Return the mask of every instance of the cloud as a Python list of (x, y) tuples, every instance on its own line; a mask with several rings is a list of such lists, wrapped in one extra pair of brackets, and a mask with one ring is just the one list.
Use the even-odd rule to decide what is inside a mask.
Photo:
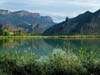
[[(58, 6), (62, 7), (61, 6), (74, 5), (84, 7), (95, 7), (93, 8), (98, 7), (100, 6), (100, 1), (98, 0), (30, 0), (28, 1), (34, 4), (37, 4), (47, 6), (56, 6), (60, 7)], [(29, 4), (30, 4), (30, 3), (29, 2)]]

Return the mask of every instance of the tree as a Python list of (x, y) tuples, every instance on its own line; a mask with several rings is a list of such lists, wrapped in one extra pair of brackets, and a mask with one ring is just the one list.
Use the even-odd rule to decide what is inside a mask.
[(10, 36), (10, 31), (6, 30), (4, 30), (4, 36)]
[(10, 31), (2, 29), (0, 29), (0, 35), (5, 36), (10, 36)]

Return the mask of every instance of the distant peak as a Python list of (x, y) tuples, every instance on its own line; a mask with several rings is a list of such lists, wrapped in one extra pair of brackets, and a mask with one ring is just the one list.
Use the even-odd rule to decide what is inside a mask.
[(85, 14), (91, 14), (93, 12), (87, 11), (86, 10)]
[(53, 19), (49, 16), (42, 16), (40, 17), (48, 22), (53, 22)]
[(69, 19), (69, 17), (66, 17), (66, 23)]
[(23, 10), (19, 10), (21, 11), (16, 11), (13, 13), (26, 13), (37, 14), (41, 14), (39, 13), (35, 13)]
[(99, 9), (95, 12), (100, 12), (100, 9)]
[(16, 11), (13, 13), (30, 13), (30, 12), (23, 10), (19, 10), (21, 11)]
[(92, 12), (88, 11), (86, 11), (86, 12), (77, 16), (78, 17), (83, 17), (84, 15), (84, 17), (88, 16), (92, 14)]
[(6, 10), (0, 9), (0, 12), (4, 12), (2, 11), (8, 12), (10, 10)]
[(7, 14), (11, 13), (11, 11), (7, 10), (0, 10), (0, 14), (4, 15)]
[(28, 11), (22, 10), (18, 11), (12, 13), (17, 14), (21, 16), (29, 16), (30, 15), (34, 17), (40, 17), (40, 13), (33, 13)]
[(21, 10), (17, 12), (23, 12), (32, 13), (30, 12), (25, 10)]
[(96, 11), (95, 14), (100, 14), (100, 9)]

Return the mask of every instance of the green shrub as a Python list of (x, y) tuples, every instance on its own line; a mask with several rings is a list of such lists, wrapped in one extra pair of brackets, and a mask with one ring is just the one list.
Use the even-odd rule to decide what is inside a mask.
[[(47, 56), (41, 56), (39, 59), (35, 54), (31, 53), (29, 54), (21, 53), (11, 54), (13, 53), (0, 54), (0, 74), (3, 75), (60, 75), (58, 74), (63, 75), (98, 75), (100, 74), (99, 70), (100, 72), (100, 59), (99, 57), (97, 58), (96, 54), (92, 52), (87, 52), (87, 51), (83, 49), (82, 48), (78, 54), (76, 54), (70, 51), (66, 52), (60, 49), (55, 49), (51, 55)], [(96, 55), (91, 55), (94, 54)]]

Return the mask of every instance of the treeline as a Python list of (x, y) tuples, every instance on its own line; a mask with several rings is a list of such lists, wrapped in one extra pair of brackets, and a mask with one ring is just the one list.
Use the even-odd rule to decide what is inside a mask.
[(6, 29), (0, 29), (0, 36), (37, 36), (42, 34), (38, 33), (30, 33), (22, 31), (21, 30), (12, 32)]

